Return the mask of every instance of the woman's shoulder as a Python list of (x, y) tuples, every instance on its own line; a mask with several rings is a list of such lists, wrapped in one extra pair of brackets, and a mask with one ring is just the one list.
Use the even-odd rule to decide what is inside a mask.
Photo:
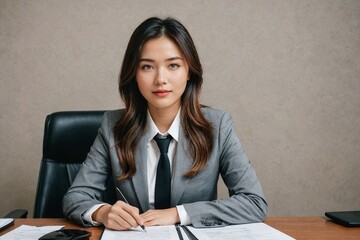
[(220, 120), (225, 116), (226, 116), (230, 117), (230, 113), (227, 112), (223, 110), (211, 107), (206, 106), (202, 106), (202, 111), (206, 119), (210, 121), (215, 121)]
[(124, 109), (118, 109), (114, 110), (106, 111), (104, 115), (104, 121), (110, 122), (109, 123), (110, 125), (114, 125), (120, 118), (124, 112), (126, 110)]
[(224, 132), (228, 132), (233, 126), (233, 121), (232, 117), (230, 113), (226, 111), (210, 107), (203, 107), (202, 110), (205, 117), (209, 122), (212, 126), (216, 133), (220, 132), (220, 131)]

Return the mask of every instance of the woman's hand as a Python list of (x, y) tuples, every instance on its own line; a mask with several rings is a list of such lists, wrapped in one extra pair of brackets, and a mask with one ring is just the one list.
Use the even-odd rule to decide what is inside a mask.
[(95, 221), (103, 224), (107, 228), (115, 230), (124, 230), (128, 229), (142, 225), (144, 221), (142, 217), (140, 217), (139, 213), (139, 209), (128, 204), (122, 201), (118, 201), (113, 205), (106, 205), (102, 206), (93, 213), (92, 218)]
[(165, 225), (172, 225), (176, 224), (180, 222), (180, 219), (176, 207), (173, 208), (157, 210), (149, 210), (146, 212), (140, 215), (144, 222), (145, 227), (146, 226)]

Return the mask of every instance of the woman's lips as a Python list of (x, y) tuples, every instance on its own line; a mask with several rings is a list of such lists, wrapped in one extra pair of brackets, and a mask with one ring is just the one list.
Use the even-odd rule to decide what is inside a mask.
[(163, 97), (168, 95), (171, 91), (169, 90), (157, 90), (152, 92), (157, 96)]

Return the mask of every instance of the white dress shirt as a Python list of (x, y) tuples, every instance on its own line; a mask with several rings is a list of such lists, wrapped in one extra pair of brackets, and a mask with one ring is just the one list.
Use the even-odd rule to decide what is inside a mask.
[[(155, 124), (149, 112), (147, 112), (146, 135), (148, 139), (147, 146), (147, 177), (148, 185), (149, 201), (150, 209), (154, 209), (155, 193), (155, 186), (156, 178), (157, 166), (160, 156), (160, 152), (156, 142), (153, 138), (158, 134), (165, 135), (171, 134), (172, 138), (169, 147), (168, 151), (168, 155), (170, 162), (170, 168), (172, 173), (173, 162), (175, 158), (180, 126), (180, 108), (169, 129), (166, 133), (161, 133)], [(179, 216), (181, 225), (188, 225), (191, 223), (190, 218), (185, 209), (182, 205), (176, 206)], [(99, 204), (94, 206), (84, 213), (83, 219), (95, 225), (100, 225), (92, 219), (92, 215), (97, 209), (106, 204)]]

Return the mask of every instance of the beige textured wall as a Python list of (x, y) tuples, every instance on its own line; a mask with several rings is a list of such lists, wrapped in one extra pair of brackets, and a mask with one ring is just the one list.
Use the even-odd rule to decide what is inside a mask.
[[(323, 215), (324, 211), (360, 209), (360, 0), (264, 1), (153, 1), (35, 0), (31, 1), (0, 0), (0, 162), (0, 216), (15, 208), (27, 208), (32, 214), (39, 164), (41, 156), (44, 118), (47, 114), (58, 110), (113, 109), (123, 106), (117, 94), (117, 77), (125, 47), (132, 31), (141, 21), (150, 16), (174, 16), (183, 22), (193, 35), (204, 66), (205, 78), (202, 99), (205, 104), (232, 112), (238, 132), (261, 181), (270, 205), (270, 215)], [(221, 195), (226, 193), (222, 188)]]

